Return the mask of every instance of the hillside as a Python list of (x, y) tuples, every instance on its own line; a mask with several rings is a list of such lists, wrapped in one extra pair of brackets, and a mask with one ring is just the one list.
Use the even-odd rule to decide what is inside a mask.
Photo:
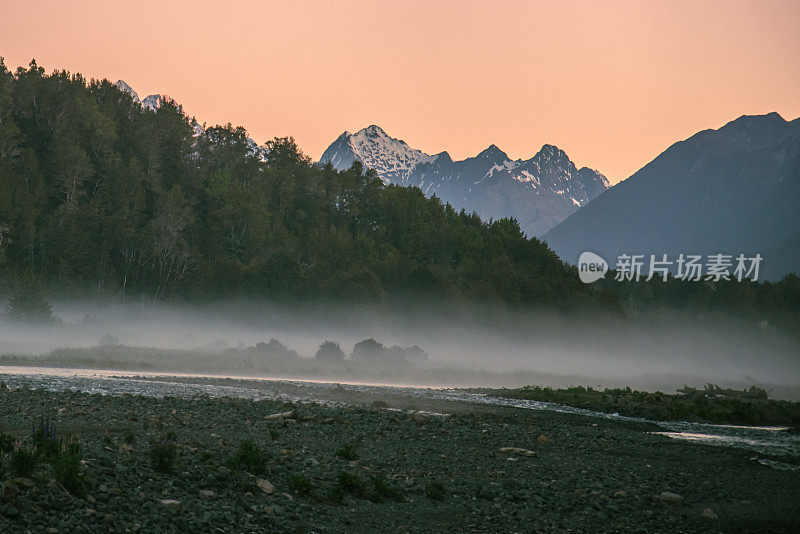
[(542, 237), (566, 262), (575, 263), (581, 252), (591, 249), (613, 263), (619, 254), (668, 254), (674, 258), (679, 254), (762, 254), (763, 259), (762, 279), (778, 280), (791, 272), (800, 272), (800, 146), (800, 119), (786, 121), (776, 113), (758, 116), (743, 116), (716, 130), (706, 130), (673, 145), (629, 178), (613, 187)]
[(91, 291), (117, 295), (134, 294), (156, 299), (192, 296), (240, 295), (289, 299), (338, 299), (379, 302), (392, 294), (427, 294), (451, 299), (482, 300), (550, 308), (593, 307), (599, 301), (545, 245), (534, 239), (526, 239), (515, 220), (501, 219), (488, 224), (423, 195), (419, 189), (388, 185), (358, 165), (344, 171), (313, 165), (290, 139), (274, 139), (256, 151), (245, 130), (228, 125), (201, 128), (171, 99), (155, 94), (156, 106), (140, 102), (131, 88), (60, 71), (48, 76), (36, 63), (13, 74), (0, 65), (0, 292), (31, 278), (63, 291)]

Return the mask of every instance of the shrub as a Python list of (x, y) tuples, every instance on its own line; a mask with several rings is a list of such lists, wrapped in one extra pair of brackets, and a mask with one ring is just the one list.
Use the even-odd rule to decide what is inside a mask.
[(231, 462), (233, 468), (243, 469), (255, 474), (262, 474), (266, 472), (267, 468), (267, 459), (266, 454), (249, 438), (240, 443), (239, 449)]
[(359, 342), (354, 345), (351, 357), (354, 360), (372, 363), (386, 361), (390, 351), (381, 343), (372, 338), (370, 338)]
[(384, 477), (378, 475), (374, 475), (369, 478), (373, 485), (373, 492), (370, 499), (375, 502), (378, 502), (384, 499), (388, 499), (397, 502), (405, 502), (405, 497), (398, 491), (390, 486)]
[(357, 497), (365, 497), (367, 494), (367, 488), (365, 483), (361, 478), (354, 474), (344, 471), (337, 476), (337, 485), (344, 492)]
[(335, 452), (338, 457), (348, 461), (353, 461), (358, 459), (359, 457), (354, 446), (350, 444), (346, 444)]
[(289, 476), (288, 481), (290, 488), (299, 494), (308, 497), (313, 497), (315, 493), (312, 482), (306, 477), (300, 474), (297, 474)]
[(151, 465), (155, 471), (166, 474), (170, 474), (173, 470), (177, 452), (175, 444), (170, 439), (162, 439), (161, 441), (155, 442), (151, 445), (150, 454)]
[(23, 448), (20, 448), (12, 452), (10, 456), (10, 466), (14, 474), (20, 477), (28, 477), (33, 473), (36, 463), (36, 458), (34, 454)]
[(49, 458), (53, 457), (61, 451), (61, 446), (57, 440), (56, 424), (42, 418), (41, 417), (39, 429), (34, 429), (31, 437), (36, 454)]
[(55, 479), (66, 489), (74, 495), (81, 497), (85, 494), (86, 475), (81, 468), (81, 460), (80, 447), (69, 447), (55, 456), (51, 461), (51, 468)]
[(444, 500), (446, 493), (445, 486), (441, 483), (437, 482), (433, 482), (426, 485), (425, 490), (426, 490), (426, 494), (430, 499), (439, 501)]
[(275, 361), (281, 361), (288, 362), (295, 361), (300, 357), (296, 351), (289, 349), (278, 340), (273, 338), (268, 342), (270, 343), (259, 342), (254, 347), (245, 349), (243, 352), (247, 354), (252, 354), (255, 356), (265, 356), (269, 359)]
[(326, 340), (320, 346), (314, 357), (320, 360), (334, 362), (344, 361), (345, 355), (338, 343)]
[(0, 453), (10, 453), (13, 449), (14, 444), (14, 440), (11, 436), (4, 434), (0, 434)]

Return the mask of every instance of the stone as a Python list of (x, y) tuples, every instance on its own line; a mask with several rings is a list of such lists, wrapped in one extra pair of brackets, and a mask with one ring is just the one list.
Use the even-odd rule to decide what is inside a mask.
[(160, 503), (163, 507), (169, 510), (179, 510), (181, 507), (181, 502), (177, 500), (173, 499), (161, 499)]
[(681, 495), (668, 491), (664, 491), (659, 494), (658, 499), (663, 502), (677, 506), (683, 505), (683, 498)]
[(710, 508), (706, 508), (700, 513), (700, 517), (704, 519), (713, 520), (717, 520), (718, 518), (717, 514)]
[(534, 451), (516, 447), (501, 447), (499, 450), (504, 453), (509, 453), (516, 454), (521, 456), (532, 457), (537, 455)]
[(200, 490), (199, 493), (201, 499), (204, 500), (209, 501), (213, 500), (216, 496), (215, 492), (211, 490)]
[(288, 411), (286, 412), (282, 412), (273, 414), (266, 416), (267, 421), (268, 420), (279, 420), (293, 418), (294, 416), (294, 411)]
[(616, 491), (612, 496), (616, 498), (624, 498), (628, 496), (627, 492), (623, 490), (619, 490), (621, 491)]
[(111, 514), (105, 514), (103, 518), (103, 521), (107, 524), (113, 524), (115, 517)]
[(265, 479), (259, 478), (257, 481), (257, 486), (266, 494), (272, 494), (274, 491), (274, 485)]

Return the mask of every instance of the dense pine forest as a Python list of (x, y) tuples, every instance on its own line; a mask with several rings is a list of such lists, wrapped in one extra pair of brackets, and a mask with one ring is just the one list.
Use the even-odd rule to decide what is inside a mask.
[(263, 151), (254, 145), (243, 128), (229, 125), (199, 128), (175, 101), (165, 98), (157, 111), (145, 109), (107, 80), (90, 80), (61, 70), (48, 74), (34, 62), (12, 74), (0, 60), (0, 293), (9, 294), (28, 283), (66, 294), (145, 297), (154, 300), (185, 298), (241, 296), (288, 300), (334, 299), (380, 303), (399, 295), (427, 295), (455, 302), (490, 302), (510, 306), (637, 315), (676, 309), (701, 314), (723, 310), (790, 330), (800, 325), (800, 279), (792, 275), (778, 283), (654, 282), (581, 284), (573, 267), (563, 263), (544, 243), (524, 235), (515, 219), (486, 221), (425, 196), (419, 189), (387, 186), (357, 163), (345, 172), (313, 164), (290, 138), (274, 138)]

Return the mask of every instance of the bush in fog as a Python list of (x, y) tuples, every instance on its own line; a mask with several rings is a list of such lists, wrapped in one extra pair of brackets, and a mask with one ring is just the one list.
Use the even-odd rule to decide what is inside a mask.
[(387, 361), (388, 357), (390, 351), (384, 345), (372, 338), (370, 338), (359, 342), (354, 345), (351, 357), (354, 360), (373, 363)]
[(230, 349), (224, 352), (238, 355), (242, 355), (258, 357), (266, 357), (272, 360), (287, 361), (297, 360), (300, 357), (296, 351), (289, 349), (278, 340), (273, 337), (268, 343), (260, 342), (254, 346), (238, 349)]
[(26, 284), (15, 292), (7, 306), (6, 311), (6, 315), (9, 319), (43, 323), (47, 323), (54, 322), (56, 318), (53, 314), (51, 305), (45, 298), (39, 286), (35, 284)]
[(426, 352), (417, 345), (406, 348), (395, 345), (391, 347), (387, 347), (372, 338), (356, 343), (353, 349), (352, 356), (353, 360), (372, 363), (384, 363), (399, 364), (416, 363), (427, 360), (428, 356)]
[(345, 355), (340, 346), (337, 342), (326, 340), (320, 346), (315, 355), (315, 358), (324, 361), (339, 362), (344, 360)]
[(405, 359), (410, 363), (416, 363), (426, 361), (428, 360), (428, 356), (427, 352), (417, 345), (404, 349), (405, 353)]
[(273, 338), (267, 343), (260, 342), (254, 347), (259, 351), (274, 359), (289, 360), (293, 360), (300, 357), (296, 351), (289, 349), (276, 339)]

